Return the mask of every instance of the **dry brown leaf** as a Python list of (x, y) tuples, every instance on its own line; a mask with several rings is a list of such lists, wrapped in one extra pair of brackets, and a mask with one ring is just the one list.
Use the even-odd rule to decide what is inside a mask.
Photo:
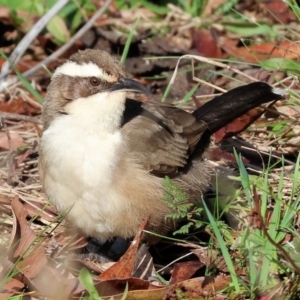
[(14, 244), (14, 248), (13, 258), (21, 257), (22, 259), (17, 263), (17, 267), (22, 275), (23, 281), (27, 285), (33, 290), (49, 296), (53, 296), (57, 299), (61, 297), (65, 299), (74, 291), (78, 288), (78, 280), (69, 281), (64, 277), (55, 269), (48, 266), (44, 248), (36, 242), (36, 237), (26, 220), (27, 215), (27, 211), (23, 204), (19, 200), (16, 196), (12, 201), (12, 207), (14, 218), (13, 231), (14, 233), (10, 244), (12, 249)]
[[(231, 280), (231, 276), (223, 276), (213, 276), (201, 277), (188, 280), (179, 283), (166, 286), (159, 288), (155, 287), (155, 288), (135, 290), (129, 290), (126, 296), (126, 300), (134, 300), (157, 299), (178, 299), (178, 292), (183, 298), (192, 299), (198, 299), (202, 297), (214, 296), (214, 299), (223, 299), (217, 297), (216, 293), (226, 288), (230, 284)], [(123, 293), (118, 294), (120, 295), (113, 294), (114, 291), (112, 287), (110, 291), (114, 297), (114, 299), (121, 299)], [(100, 284), (104, 286), (105, 282)], [(100, 297), (103, 295), (99, 293)]]
[(174, 284), (182, 281), (190, 279), (195, 273), (198, 270), (204, 266), (205, 266), (205, 264), (199, 261), (187, 261), (189, 262), (185, 262), (177, 263), (175, 264), (172, 272), (172, 276), (170, 282), (170, 284)]
[(0, 292), (0, 300), (6, 300), (10, 298), (10, 297), (14, 295), (14, 293), (12, 292)]
[(20, 136), (18, 132), (12, 131), (8, 131), (10, 132), (0, 132), (0, 148), (4, 149), (5, 150), (15, 150), (20, 147), (24, 145), (24, 141), (22, 137)]
[(25, 277), (24, 280), (31, 290), (36, 291), (44, 296), (51, 297), (51, 299), (68, 299), (69, 296), (75, 292), (81, 292), (84, 290), (83, 286), (79, 283), (78, 278), (74, 278), (68, 279), (58, 272), (60, 271), (46, 265), (36, 277), (32, 279)]
[(289, 5), (283, 1), (281, 0), (269, 0), (267, 1), (261, 1), (261, 5), (270, 12), (270, 17), (274, 20), (279, 23), (288, 24), (289, 18), (290, 18)]
[(30, 203), (23, 203), (24, 207), (27, 211), (29, 217), (31, 218), (35, 218), (40, 221), (46, 220), (46, 221), (50, 222), (54, 222), (57, 216), (57, 214), (52, 212), (52, 211), (48, 206), (44, 207), (46, 206), (42, 203), (35, 203), (35, 205), (34, 206), (29, 204)]
[(11, 246), (15, 249), (13, 255), (13, 259), (17, 259), (21, 255), (23, 259), (18, 262), (17, 266), (22, 273), (29, 279), (36, 277), (39, 273), (47, 264), (47, 259), (45, 255), (45, 249), (40, 245), (34, 245), (36, 238), (35, 234), (28, 224), (26, 218), (28, 214), (26, 209), (19, 200), (17, 196), (12, 200), (12, 204), (11, 204), (14, 217), (13, 228), (13, 234), (11, 240), (10, 246), (10, 250), (12, 250)]
[(45, 255), (45, 251), (43, 247), (39, 246), (40, 247), (33, 247), (33, 249), (30, 249), (30, 256), (24, 259), (17, 263), (17, 267), (21, 272), (24, 276), (30, 280), (38, 276), (42, 276), (40, 274), (43, 269), (47, 264), (47, 259)]
[[(128, 289), (129, 291), (140, 290), (148, 290), (150, 284), (149, 281), (137, 278), (129, 278), (125, 279), (121, 279), (109, 280), (103, 282), (99, 282), (95, 284), (95, 288), (96, 288), (99, 295), (99, 296), (103, 297), (108, 296), (114, 296), (120, 293), (124, 293), (124, 291), (126, 287), (126, 285), (128, 285)], [(131, 299), (129, 298), (125, 297), (127, 298), (125, 299)], [(146, 299), (150, 299), (152, 298), (148, 298)]]
[(223, 50), (228, 54), (232, 56), (237, 57), (242, 60), (247, 62), (254, 63), (271, 58), (283, 58), (295, 60), (299, 58), (300, 52), (300, 45), (297, 43), (292, 43), (288, 41), (274, 42), (270, 42), (262, 44), (257, 45), (253, 45), (247, 48), (243, 47), (236, 47), (234, 43), (226, 42), (229, 40), (225, 38), (220, 46)]
[[(30, 69), (39, 63), (36, 61), (31, 60), (27, 58), (28, 59), (21, 59), (17, 64), (15, 68), (20, 72), (22, 73)], [(6, 61), (6, 60), (2, 58), (0, 58), (0, 68)], [(14, 37), (12, 35), (15, 34), (15, 30), (14, 32), (10, 34), (10, 36), (7, 37), (7, 39), (12, 38)], [(0, 15), (1, 13), (1, 7), (0, 9)]]
[[(36, 115), (41, 113), (41, 109), (39, 103), (35, 106), (28, 102), (24, 101), (24, 99), (20, 97), (9, 101), (4, 102), (0, 104), (0, 111), (18, 114), (32, 115)], [(37, 101), (33, 98), (32, 97), (33, 101)]]
[(7, 7), (1, 6), (0, 9), (0, 19), (4, 19), (2, 18), (6, 19), (10, 18), (10, 9)]
[(130, 278), (132, 275), (134, 268), (136, 255), (143, 231), (144, 230), (147, 223), (147, 219), (146, 221), (142, 223), (133, 241), (128, 249), (125, 254), (121, 257), (119, 261), (110, 268), (96, 278), (102, 281), (106, 281), (112, 279), (119, 279)]
[(228, 286), (231, 281), (231, 276), (224, 276), (220, 275), (218, 276), (210, 276), (200, 277), (188, 280), (166, 287), (167, 294), (166, 297), (168, 299), (173, 297), (177, 295), (178, 291), (182, 292), (184, 296), (190, 298), (194, 298), (202, 296), (214, 296), (216, 292), (220, 291), (224, 289)]
[(296, 106), (285, 106), (287, 105), (283, 106), (276, 107), (276, 110), (281, 113), (286, 114), (288, 116), (299, 116), (300, 112), (300, 107)]
[[(217, 147), (214, 147), (209, 150), (210, 155), (210, 159), (211, 159), (214, 161), (223, 161), (232, 163), (236, 163), (236, 159), (233, 153), (228, 152), (224, 151)], [(244, 164), (246, 164), (250, 162), (249, 160), (244, 157), (242, 157), (242, 160)]]
[(222, 58), (222, 54), (221, 49), (218, 44), (217, 42), (212, 35), (210, 31), (203, 29), (195, 29), (193, 32), (193, 42), (194, 46), (197, 50), (201, 56), (213, 58)]
[(27, 222), (26, 218), (28, 214), (22, 203), (19, 200), (17, 196), (12, 200), (11, 206), (14, 218), (13, 223), (13, 236), (12, 234), (9, 250), (12, 246), (16, 247), (13, 254), (13, 257), (16, 258), (22, 255), (29, 256), (25, 254), (25, 253), (35, 240), (36, 238), (35, 234), (29, 226)]
[(257, 108), (249, 111), (248, 112), (229, 123), (225, 126), (216, 132), (214, 134), (215, 140), (219, 142), (226, 138), (234, 136), (245, 130), (247, 128), (264, 113), (264, 110)]
[[(10, 278), (7, 282), (2, 288), (2, 292), (7, 293), (11, 293), (11, 295), (17, 294), (21, 293), (23, 288), (24, 288), (24, 283), (14, 278)], [(1, 298), (1, 293), (0, 295), (0, 300)]]
[[(227, 265), (223, 257), (218, 254), (217, 251), (210, 249), (211, 250), (206, 249), (202, 249), (200, 248), (198, 249), (192, 249), (191, 252), (198, 256), (199, 260), (204, 263), (207, 267), (213, 267), (224, 273), (228, 273), (228, 270)], [(235, 268), (236, 273), (240, 275), (244, 275), (245, 271), (241, 268), (237, 266)], [(232, 251), (231, 256), (232, 257), (237, 257), (236, 253)]]
[(72, 264), (72, 268), (73, 268), (73, 264), (79, 265), (80, 266), (75, 268), (81, 270), (84, 267), (92, 271), (96, 274), (100, 274), (111, 267), (111, 266), (116, 263), (113, 262), (101, 263), (94, 261), (84, 259), (76, 258), (75, 259), (71, 259), (69, 262)]
[[(0, 193), (0, 204), (9, 205), (11, 204), (12, 198), (8, 196), (2, 195)], [(1, 181), (0, 184), (1, 187), (3, 185)]]

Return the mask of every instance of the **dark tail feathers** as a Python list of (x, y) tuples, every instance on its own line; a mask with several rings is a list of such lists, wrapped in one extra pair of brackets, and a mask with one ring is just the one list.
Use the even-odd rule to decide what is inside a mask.
[(286, 94), (285, 90), (272, 87), (266, 83), (262, 82), (255, 82), (250, 84), (236, 88), (220, 96), (216, 97), (193, 112), (193, 115), (198, 119), (200, 119), (206, 122), (211, 133), (214, 133), (235, 119), (252, 109), (262, 104), (275, 100), (284, 99)]

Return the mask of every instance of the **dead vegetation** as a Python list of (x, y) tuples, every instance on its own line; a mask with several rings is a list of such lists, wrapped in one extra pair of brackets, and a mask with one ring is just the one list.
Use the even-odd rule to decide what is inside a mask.
[[(231, 7), (244, 16), (218, 10), (226, 1), (208, 1), (201, 14), (194, 16), (185, 8), (171, 4), (161, 6), (162, 13), (158, 13), (159, 6), (143, 5), (120, 9), (111, 1), (88, 2), (95, 6), (91, 11), (82, 5), (81, 26), (72, 29), (68, 17), (60, 17), (57, 25), (63, 33), (63, 38), (54, 30), (36, 32), (36, 36), (13, 62), (13, 67), (3, 68), (5, 61), (37, 21), (38, 14), (0, 6), (0, 30), (4, 33), (0, 41), (2, 73), (0, 85), (0, 160), (1, 164), (0, 195), (0, 288), (0, 299), (8, 299), (15, 295), (25, 295), (31, 299), (51, 298), (56, 299), (111, 299), (171, 299), (298, 299), (299, 293), (299, 186), (299, 86), (298, 82), (299, 70), (299, 28), (295, 0), (291, 5), (275, 0), (266, 2), (238, 1)], [(278, 102), (266, 112), (258, 108), (236, 120), (215, 134), (211, 149), (211, 162), (218, 169), (219, 189), (219, 201), (208, 193), (208, 206), (218, 202), (220, 212), (213, 216), (219, 230), (215, 230), (212, 222), (203, 221), (197, 230), (187, 235), (171, 235), (152, 249), (138, 248), (141, 232), (138, 233), (128, 250), (117, 263), (101, 261), (99, 256), (86, 255), (88, 241), (73, 232), (44, 196), (37, 173), (38, 144), (42, 129), (40, 119), (42, 105), (38, 100), (44, 97), (51, 72), (63, 61), (79, 49), (98, 48), (120, 57), (133, 24), (138, 17), (140, 20), (132, 38), (125, 65), (129, 74), (149, 87), (156, 102), (165, 99), (189, 111), (212, 98), (216, 94), (256, 80), (266, 81), (276, 87), (286, 88), (292, 96), (288, 101)], [(195, 58), (193, 68), (190, 59), (181, 59), (176, 70), (178, 58), (184, 55)], [(41, 98), (24, 84), (25, 77)], [(226, 249), (222, 248), (217, 232), (221, 234)], [(233, 147), (240, 154), (240, 161), (234, 156)], [(83, 270), (83, 266), (92, 272), (93, 279)], [(165, 93), (171, 79), (173, 83), (169, 93)], [(187, 94), (198, 83), (194, 95)], [(226, 217), (230, 219), (232, 227), (227, 226)], [(103, 5), (108, 5), (108, 10), (103, 14)], [(245, 176), (243, 164), (251, 177)], [(192, 72), (200, 81), (192, 80)], [(232, 262), (233, 270), (227, 260)], [(100, 247), (97, 243), (94, 250)]]

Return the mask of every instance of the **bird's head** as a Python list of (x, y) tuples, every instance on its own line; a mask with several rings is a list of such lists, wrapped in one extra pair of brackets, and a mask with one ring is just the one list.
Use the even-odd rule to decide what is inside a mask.
[[(78, 52), (73, 55), (63, 64), (56, 69), (52, 77), (45, 100), (44, 111), (44, 125), (46, 129), (54, 117), (58, 115), (71, 113), (75, 107), (82, 109), (82, 106), (90, 106), (91, 100), (97, 99), (102, 102), (125, 101), (125, 96), (127, 91), (134, 91), (148, 93), (147, 88), (138, 82), (127, 77), (124, 66), (114, 57), (102, 50), (87, 49)], [(104, 106), (110, 103), (103, 103)]]

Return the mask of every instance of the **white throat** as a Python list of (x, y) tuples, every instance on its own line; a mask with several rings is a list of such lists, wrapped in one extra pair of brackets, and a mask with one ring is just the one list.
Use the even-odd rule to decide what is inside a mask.
[(99, 130), (98, 133), (105, 132), (112, 133), (119, 129), (120, 124), (125, 107), (125, 102), (126, 96), (125, 92), (116, 92), (112, 93), (108, 92), (104, 92), (102, 93), (96, 94), (86, 98), (79, 98), (73, 101), (66, 105), (65, 110), (68, 115), (61, 117), (66, 118), (72, 119), (72, 124), (74, 121), (75, 128), (80, 128), (86, 131), (86, 133), (97, 130)]
[(76, 100), (67, 105), (65, 109), (68, 115), (61, 115), (55, 118), (44, 133), (40, 143), (44, 153), (44, 162), (47, 167), (47, 172), (44, 177), (44, 184), (48, 196), (59, 209), (65, 211), (71, 208), (68, 215), (71, 220), (76, 220), (84, 232), (96, 236), (106, 234), (112, 237), (113, 228), (107, 228), (105, 220), (107, 214), (106, 210), (114, 212), (120, 206), (118, 200), (114, 195), (112, 187), (115, 181), (114, 177), (120, 158), (123, 140), (119, 127), (125, 105), (125, 93), (118, 92), (114, 93), (103, 93)]

